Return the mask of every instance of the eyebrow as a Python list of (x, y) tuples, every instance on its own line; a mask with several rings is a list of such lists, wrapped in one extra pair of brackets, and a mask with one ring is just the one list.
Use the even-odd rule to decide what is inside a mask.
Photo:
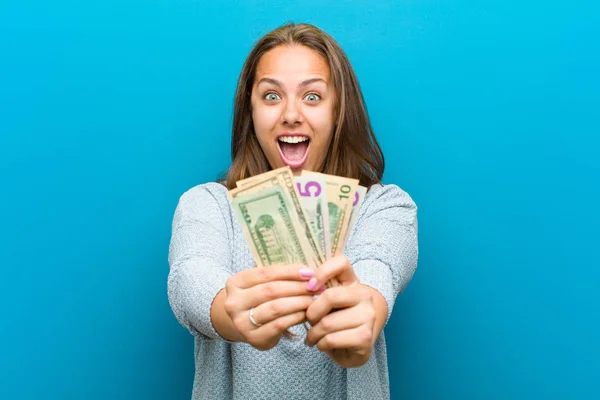
[[(306, 80), (302, 82), (298, 85), (298, 88), (302, 88), (307, 86), (313, 83), (321, 81), (322, 82), (326, 84), (328, 83), (323, 79), (321, 78), (312, 78)], [(261, 78), (257, 84), (257, 86), (264, 82), (273, 84), (273, 85), (281, 87), (283, 86), (279, 80), (273, 78), (263, 77), (265, 78)]]

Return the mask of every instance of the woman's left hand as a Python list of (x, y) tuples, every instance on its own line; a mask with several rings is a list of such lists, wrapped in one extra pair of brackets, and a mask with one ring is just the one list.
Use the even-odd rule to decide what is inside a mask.
[[(382, 323), (376, 323), (377, 315), (387, 315), (387, 304), (379, 292), (366, 285), (361, 285), (356, 276), (352, 266), (346, 257), (340, 256), (329, 260), (315, 271), (316, 287), (334, 277), (339, 281), (339, 286), (330, 288), (321, 293), (313, 302), (306, 311), (306, 316), (312, 327), (308, 332), (306, 342), (308, 346), (316, 346), (331, 357), (339, 365), (347, 368), (360, 366), (367, 362), (371, 354), (375, 340), (383, 327)], [(315, 286), (314, 281), (308, 285), (310, 289)]]

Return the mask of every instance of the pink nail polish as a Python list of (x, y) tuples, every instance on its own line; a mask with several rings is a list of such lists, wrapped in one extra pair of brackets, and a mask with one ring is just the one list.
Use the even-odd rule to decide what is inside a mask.
[(309, 281), (307, 285), (307, 289), (310, 291), (314, 290), (317, 284), (317, 279), (314, 277), (312, 277)]
[(326, 286), (324, 283), (318, 290), (317, 292), (319, 293), (323, 292), (326, 288)]
[(311, 277), (314, 275), (314, 271), (308, 268), (304, 268), (300, 269), (300, 275), (305, 278)]

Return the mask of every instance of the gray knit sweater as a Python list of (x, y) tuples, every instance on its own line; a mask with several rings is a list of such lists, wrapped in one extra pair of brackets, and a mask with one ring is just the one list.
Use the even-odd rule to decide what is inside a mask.
[[(192, 398), (216, 400), (227, 399), (390, 399), (386, 347), (383, 331), (377, 341), (369, 361), (359, 368), (342, 368), (315, 347), (309, 348), (304, 343), (305, 331), (301, 324), (291, 329), (302, 339), (294, 340), (282, 339), (274, 349), (262, 352), (245, 343), (233, 343), (222, 339), (211, 324), (210, 309), (214, 297), (223, 288), (228, 277), (240, 271), (254, 266), (253, 257), (227, 199), (225, 187), (217, 183), (208, 183), (194, 187), (182, 195), (174, 214), (169, 255), (168, 295), (170, 304), (177, 319), (195, 337), (195, 375)], [(374, 185), (369, 191), (358, 215), (355, 226), (349, 237), (345, 252), (361, 283), (371, 286), (380, 292), (386, 300), (390, 316), (396, 296), (407, 286), (415, 271), (418, 255), (416, 205), (408, 194), (395, 185)]]

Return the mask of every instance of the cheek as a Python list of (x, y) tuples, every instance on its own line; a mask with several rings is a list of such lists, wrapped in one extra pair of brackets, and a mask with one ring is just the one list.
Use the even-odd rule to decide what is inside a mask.
[(260, 107), (253, 108), (252, 115), (252, 121), (255, 133), (262, 149), (265, 154), (271, 154), (277, 150), (273, 146), (274, 142), (273, 140), (273, 134), (278, 118), (278, 114), (272, 109), (276, 107)]
[(272, 131), (276, 124), (278, 119), (278, 114), (274, 107), (262, 107), (258, 107), (253, 109), (252, 115), (253, 123), (255, 130), (256, 134), (260, 136), (268, 135)]
[(303, 110), (306, 117), (311, 123), (315, 129), (325, 129), (334, 125), (334, 113), (332, 105), (328, 103), (317, 107), (307, 107)]
[(334, 121), (333, 111), (330, 109), (320, 109), (316, 110), (310, 110), (305, 114), (310, 122), (311, 127), (316, 133), (315, 138), (316, 142), (320, 145), (327, 145), (333, 133)]

